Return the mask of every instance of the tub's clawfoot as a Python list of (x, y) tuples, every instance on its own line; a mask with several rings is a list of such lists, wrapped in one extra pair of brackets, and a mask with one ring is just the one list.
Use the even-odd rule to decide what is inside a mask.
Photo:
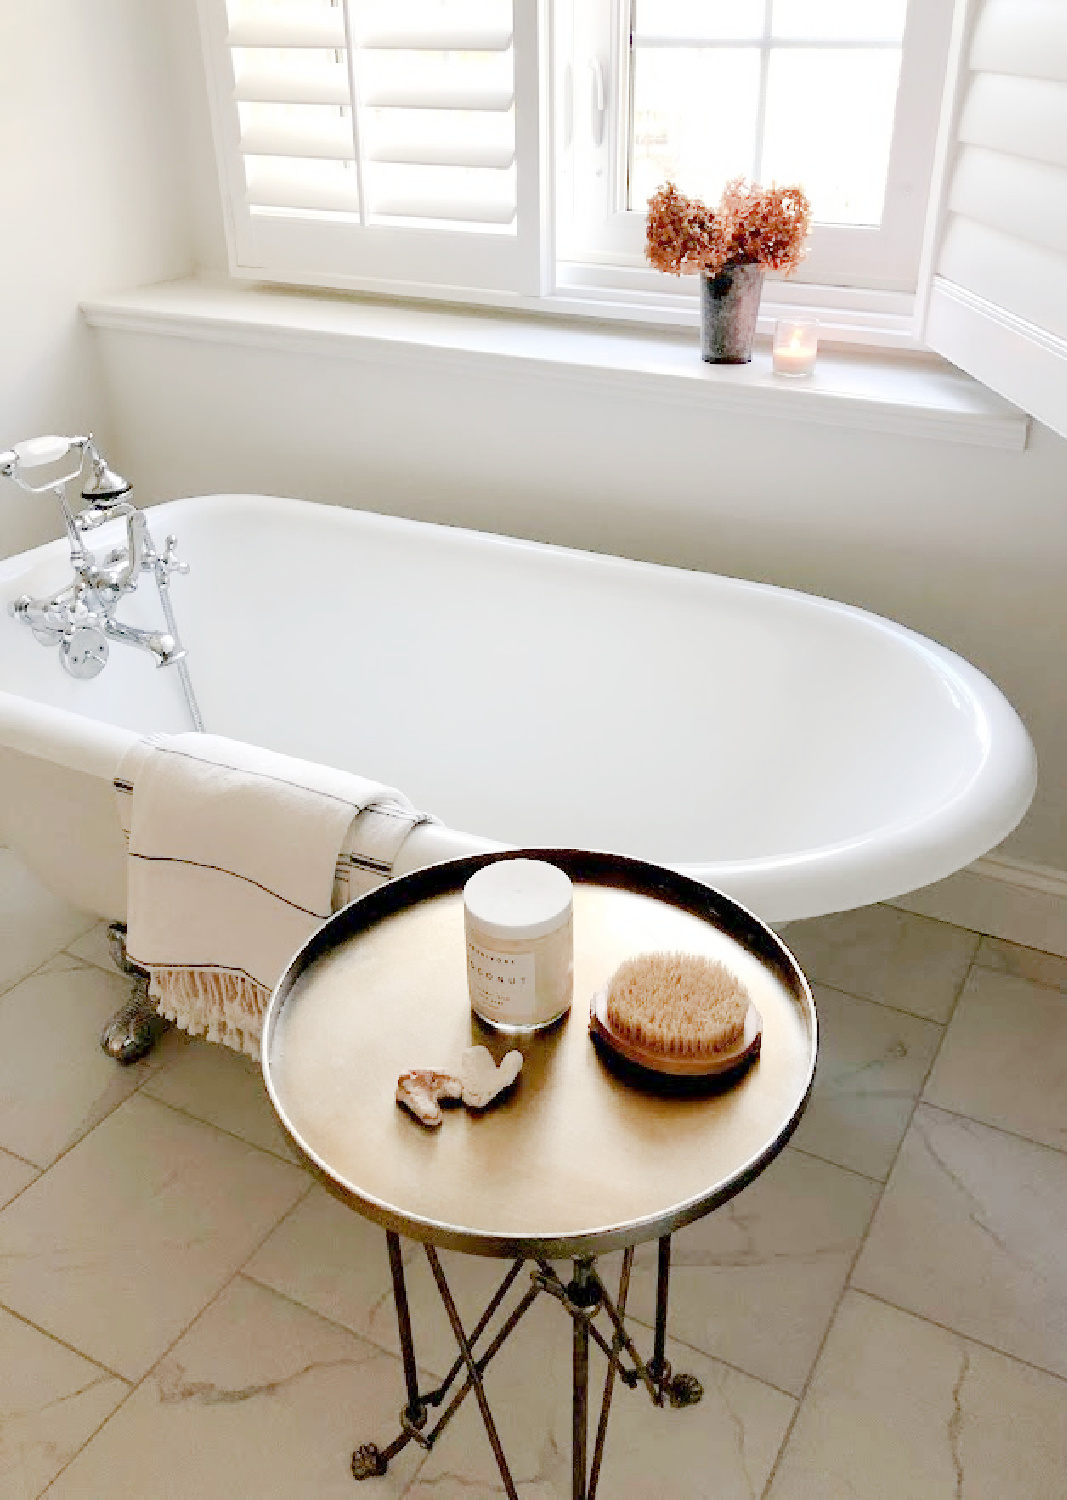
[(172, 1023), (158, 1013), (154, 1002), (148, 995), (148, 974), (128, 958), (126, 947), (126, 929), (123, 923), (112, 923), (108, 931), (109, 951), (114, 964), (133, 980), (130, 998), (110, 1019), (101, 1033), (100, 1044), (106, 1054), (122, 1064), (133, 1063), (151, 1051), (159, 1037)]

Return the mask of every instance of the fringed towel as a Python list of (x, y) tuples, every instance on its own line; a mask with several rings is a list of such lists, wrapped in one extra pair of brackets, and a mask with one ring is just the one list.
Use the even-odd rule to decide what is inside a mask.
[(293, 954), (332, 911), (390, 878), (396, 855), (413, 827), (427, 820), (399, 792), (376, 782), (216, 736), (183, 734), (140, 741), (124, 758), (115, 781), (122, 821), (129, 840), (127, 918), (128, 955), (151, 974), (150, 991), (162, 1013), (190, 1032), (258, 1057), (263, 1016), (272, 990)]

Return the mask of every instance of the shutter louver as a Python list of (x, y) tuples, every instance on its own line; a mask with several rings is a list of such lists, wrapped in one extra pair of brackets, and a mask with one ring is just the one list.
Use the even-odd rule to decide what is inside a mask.
[(360, 208), (344, 11), (325, 0), (283, 5), (236, 0), (227, 7), (227, 40), (233, 76), (232, 98), (238, 110), (240, 156), (244, 166), (245, 200), (250, 209), (309, 211), (358, 217)]
[(952, 148), (946, 157), (941, 234), (933, 258), (924, 329), (927, 344), (1067, 437), (1067, 3), (1063, 0), (980, 0), (960, 80), (960, 103)]
[(370, 213), (381, 217), (512, 226), (516, 212), (514, 165), (514, 70), (510, 0), (495, 0), (477, 8), (454, 2), (423, 7), (379, 4), (360, 12), (360, 81), (366, 126), (367, 187)]
[[(541, 20), (526, 25), (521, 86), (512, 0), (287, 0), (200, 0), (206, 55), (215, 86), (216, 128), (231, 206), (235, 271), (348, 286), (385, 280), (418, 292), (421, 283), (533, 292), (537, 273), (541, 188), (539, 48)], [(530, 143), (525, 187), (515, 149), (520, 136)]]

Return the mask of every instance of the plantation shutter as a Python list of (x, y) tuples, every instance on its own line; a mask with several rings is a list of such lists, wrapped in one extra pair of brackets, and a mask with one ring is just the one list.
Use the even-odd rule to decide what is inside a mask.
[(975, 0), (969, 33), (962, 31), (954, 120), (945, 144), (941, 214), (926, 293), (924, 335), (929, 346), (1060, 433), (1067, 437), (1067, 0)]
[(222, 0), (200, 0), (201, 23), (234, 274), (258, 279), (441, 295), (448, 290), (539, 294), (542, 205), (544, 194), (543, 110), (540, 71), (542, 5), (536, 0)]

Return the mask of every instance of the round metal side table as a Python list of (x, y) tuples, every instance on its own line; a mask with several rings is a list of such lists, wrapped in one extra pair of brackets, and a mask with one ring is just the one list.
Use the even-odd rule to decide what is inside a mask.
[[(266, 1087), (288, 1134), (332, 1193), (386, 1230), (406, 1387), (398, 1437), (385, 1446), (365, 1442), (352, 1456), (355, 1478), (384, 1474), (390, 1460), (411, 1442), (429, 1450), (468, 1395), (475, 1395), (508, 1497), (517, 1495), (482, 1382), (485, 1369), (539, 1296), (552, 1296), (573, 1320), (573, 1500), (593, 1500), (600, 1474), (615, 1381), (644, 1389), (655, 1404), (691, 1405), (701, 1397), (699, 1382), (671, 1372), (665, 1357), (671, 1234), (740, 1193), (781, 1150), (797, 1125), (814, 1080), (818, 1028), (810, 989), (789, 951), (763, 923), (721, 893), (660, 866), (607, 854), (558, 849), (527, 850), (455, 860), (396, 879), (333, 916), (297, 954), (273, 996), (264, 1029), (262, 1060)], [(588, 1001), (624, 958), (649, 950), (681, 950), (721, 959), (745, 982), (764, 1020), (760, 1057), (735, 1079), (691, 1084), (635, 1073), (593, 1043), (588, 1032)], [(461, 890), (472, 873), (495, 858), (548, 858), (574, 882), (575, 981), (573, 1011), (557, 1026), (529, 1037), (503, 1036), (486, 1029), (469, 1008)], [(396, 1079), (411, 1066), (452, 1070), (471, 1041), (486, 1044), (498, 1059), (514, 1045), (525, 1055), (518, 1084), (484, 1114), (454, 1110), (437, 1131), (426, 1131), (394, 1103)], [(399, 1236), (421, 1240), (459, 1351), (446, 1380), (430, 1391), (420, 1388)], [(438, 1247), (512, 1261), (477, 1325), (464, 1329), (438, 1257)], [(626, 1325), (626, 1304), (635, 1245), (658, 1240), (657, 1306), (652, 1352), (643, 1358)], [(592, 1453), (589, 1442), (589, 1345), (605, 1355), (607, 1370)], [(621, 1282), (614, 1295), (599, 1276), (597, 1256), (623, 1249)], [(524, 1294), (495, 1329), (492, 1321), (526, 1266), (530, 1274)], [(567, 1281), (550, 1262), (572, 1261)]]

